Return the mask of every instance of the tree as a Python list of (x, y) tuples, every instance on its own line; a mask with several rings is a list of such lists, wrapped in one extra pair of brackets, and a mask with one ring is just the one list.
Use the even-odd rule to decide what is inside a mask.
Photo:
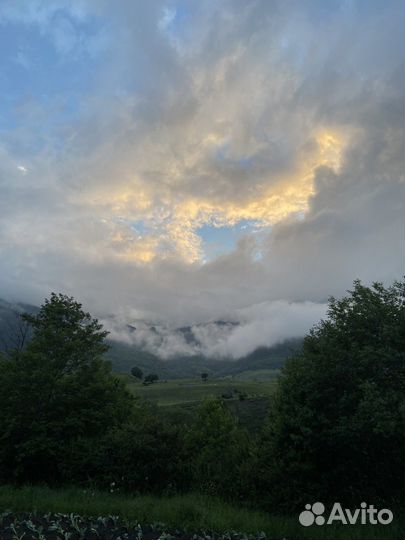
[(153, 410), (149, 410), (147, 404), (139, 404), (133, 420), (110, 430), (94, 452), (90, 455), (87, 464), (82, 458), (82, 452), (78, 461), (82, 468), (82, 474), (75, 474), (78, 478), (91, 474), (91, 484), (103, 489), (108, 488), (114, 481), (116, 489), (132, 493), (141, 492), (149, 492), (163, 493), (181, 487), (183, 482), (185, 458), (182, 451), (182, 430), (165, 422), (163, 418), (159, 418)]
[(402, 474), (404, 462), (403, 397), (405, 381), (403, 342), (404, 338), (404, 283), (396, 282), (386, 289), (380, 282), (369, 288), (356, 281), (348, 296), (339, 300), (331, 298), (329, 302), (328, 318), (314, 327), (304, 341), (302, 352), (289, 360), (283, 370), (276, 395), (272, 404), (269, 422), (263, 434), (259, 450), (258, 479), (260, 495), (272, 509), (290, 510), (312, 500), (333, 501), (349, 504), (357, 504), (364, 500), (379, 504), (399, 504), (403, 498)]
[(234, 499), (246, 496), (249, 489), (249, 476), (247, 472), (250, 461), (250, 452), (249, 439), (246, 431), (239, 428), (230, 412), (219, 399), (208, 398), (202, 404), (198, 410), (196, 418), (185, 435), (185, 444), (188, 457), (187, 461), (190, 468), (189, 474), (192, 480), (192, 485), (198, 485), (200, 489), (212, 495), (218, 495)]
[(157, 381), (159, 378), (157, 374), (149, 374), (144, 377), (144, 383), (151, 384)]
[(202, 372), (201, 377), (203, 381), (203, 382), (207, 382), (208, 377), (208, 373), (203, 373)]
[(141, 369), (139, 367), (135, 366), (131, 369), (131, 372), (132, 376), (136, 378), (141, 379), (143, 378), (143, 373)]
[(108, 345), (104, 342), (108, 332), (104, 331), (97, 319), (92, 319), (89, 313), (83, 311), (82, 306), (71, 297), (65, 295), (52, 293), (50, 300), (47, 299), (37, 315), (27, 314), (22, 315), (22, 319), (31, 325), (33, 332), (33, 338), (29, 345), (29, 352), (46, 358), (53, 370), (61, 371), (65, 374), (77, 372), (81, 368), (99, 365), (101, 355), (108, 350)]
[(110, 364), (101, 358), (107, 347), (104, 340), (107, 334), (97, 320), (91, 318), (73, 298), (52, 293), (51, 298), (45, 302), (37, 315), (27, 315), (23, 318), (31, 324), (33, 334), (32, 339), (23, 351), (15, 351), (11, 358), (0, 360), (0, 410), (0, 476), (1, 480), (36, 481), (60, 480), (62, 476), (63, 460), (79, 440), (95, 440), (103, 433), (124, 421), (131, 409), (132, 399), (122, 383), (112, 376)]

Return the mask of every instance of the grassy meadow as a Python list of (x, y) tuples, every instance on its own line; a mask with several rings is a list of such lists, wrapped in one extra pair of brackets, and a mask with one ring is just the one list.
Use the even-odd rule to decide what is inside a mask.
[(205, 383), (199, 378), (189, 378), (160, 381), (146, 386), (130, 375), (121, 374), (117, 375), (120, 380), (124, 381), (131, 393), (143, 400), (157, 406), (157, 411), (160, 416), (177, 423), (188, 423), (192, 421), (199, 406), (204, 399), (211, 397), (219, 397), (226, 396), (224, 404), (237, 420), (241, 426), (246, 428), (254, 434), (260, 430), (267, 416), (269, 404), (269, 399), (276, 387), (277, 381), (273, 370), (268, 370), (273, 372), (273, 377), (268, 380), (242, 380), (238, 378), (209, 378)]
[(199, 378), (190, 378), (159, 381), (149, 385), (144, 385), (139, 381), (130, 375), (125, 375), (119, 374), (118, 377), (125, 382), (128, 389), (135, 395), (145, 400), (150, 401), (160, 406), (165, 406), (180, 405), (192, 403), (198, 403), (209, 397), (225, 397), (229, 400), (241, 400), (239, 396), (252, 399), (259, 398), (268, 398), (274, 391), (276, 384), (276, 379), (252, 381), (253, 380), (236, 380), (229, 378), (209, 378), (205, 383)]

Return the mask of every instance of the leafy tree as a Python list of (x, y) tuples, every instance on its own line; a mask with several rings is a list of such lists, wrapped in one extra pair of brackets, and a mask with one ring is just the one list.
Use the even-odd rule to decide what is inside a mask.
[(131, 373), (135, 378), (142, 379), (143, 377), (143, 373), (141, 369), (139, 367), (135, 366), (131, 369)]
[(101, 470), (101, 475), (104, 479), (106, 470), (114, 482), (118, 478), (124, 490), (132, 492), (162, 492), (182, 487), (184, 462), (180, 459), (183, 455), (182, 446), (182, 436), (179, 430), (166, 424), (161, 418), (141, 407), (141, 414), (137, 421), (115, 429), (107, 441), (107, 451), (103, 456), (109, 456), (105, 462), (105, 466)]
[(53, 293), (41, 308), (37, 315), (28, 315), (24, 317), (31, 325), (33, 333), (32, 339), (23, 351), (15, 352), (10, 359), (0, 359), (0, 385), (2, 389), (0, 396), (0, 478), (9, 481), (33, 481), (62, 480), (63, 458), (80, 439), (95, 440), (102, 434), (125, 419), (131, 409), (132, 399), (121, 383), (111, 376), (111, 366), (101, 358), (107, 347), (104, 341), (107, 334), (99, 323), (83, 310), (80, 304), (70, 297)]
[(181, 488), (185, 485), (184, 470), (184, 463), (187, 458), (184, 454), (181, 430), (159, 418), (151, 405), (138, 403), (134, 406), (131, 416), (122, 423), (103, 433), (96, 441), (83, 437), (65, 457), (63, 464), (70, 482), (80, 485), (95, 487), (101, 489), (135, 493), (153, 492), (158, 493), (168, 493)]
[(208, 377), (208, 373), (203, 373), (202, 372), (201, 377), (203, 381), (203, 382), (207, 382)]
[(186, 450), (189, 456), (190, 476), (194, 485), (198, 485), (204, 491), (213, 495), (221, 495), (233, 499), (245, 497), (249, 487), (249, 480), (248, 467), (250, 463), (250, 448), (247, 433), (238, 427), (231, 413), (219, 399), (209, 398), (203, 402), (198, 411), (194, 422), (185, 435)]
[(387, 289), (379, 282), (369, 288), (356, 281), (348, 296), (339, 300), (331, 298), (329, 303), (328, 318), (314, 327), (305, 339), (302, 352), (289, 360), (283, 370), (271, 410), (270, 419), (262, 438), (259, 450), (257, 474), (260, 495), (270, 508), (290, 510), (312, 500), (335, 501), (357, 504), (364, 500), (377, 504), (382, 503), (398, 504), (403, 499), (404, 433), (403, 425), (404, 409), (403, 396), (405, 384), (404, 357), (404, 284), (397, 282)]
[(144, 382), (150, 384), (151, 384), (157, 381), (159, 378), (157, 374), (152, 374), (154, 373), (150, 374), (149, 374), (144, 377)]

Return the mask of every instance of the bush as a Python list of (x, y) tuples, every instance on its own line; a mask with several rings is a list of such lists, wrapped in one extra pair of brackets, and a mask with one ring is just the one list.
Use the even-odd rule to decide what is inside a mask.
[(400, 504), (404, 495), (403, 477), (404, 463), (403, 394), (405, 385), (403, 344), (404, 340), (404, 284), (396, 283), (387, 289), (377, 282), (370, 289), (357, 281), (349, 296), (340, 300), (332, 298), (329, 304), (328, 319), (316, 326), (305, 339), (302, 352), (288, 361), (282, 373), (278, 390), (272, 403), (270, 419), (262, 437), (258, 458), (258, 488), (262, 500), (266, 501), (268, 507), (289, 510), (315, 500), (358, 504), (364, 500), (374, 503)]
[(184, 477), (182, 473), (182, 442), (178, 431), (159, 420), (146, 406), (139, 406), (132, 418), (120, 426), (116, 426), (99, 439), (95, 445), (90, 441), (85, 439), (72, 446), (69, 453), (64, 458), (67, 473), (74, 484), (117, 492), (136, 494), (145, 493), (168, 493), (180, 490), (184, 484)]
[(109, 430), (123, 422), (131, 410), (133, 399), (122, 384), (112, 377), (110, 365), (101, 358), (107, 347), (104, 341), (106, 335), (98, 321), (82, 310), (81, 305), (68, 296), (52, 294), (51, 299), (46, 301), (37, 315), (25, 317), (33, 328), (33, 337), (24, 351), (14, 352), (9, 359), (0, 358), (0, 385), (2, 389), (0, 396), (0, 480), (5, 481), (30, 482), (40, 481), (57, 482), (63, 480), (65, 454), (77, 443), (97, 447), (96, 441)]
[(139, 367), (135, 366), (131, 368), (131, 375), (136, 378), (141, 379), (143, 378), (143, 373), (142, 371)]
[(218, 495), (233, 499), (244, 499), (248, 497), (250, 483), (248, 469), (251, 460), (252, 450), (246, 431), (239, 428), (231, 414), (221, 401), (217, 399), (208, 399), (200, 406), (193, 424), (185, 435), (186, 448), (189, 458), (189, 473), (193, 486), (197, 485), (203, 492), (213, 495)]

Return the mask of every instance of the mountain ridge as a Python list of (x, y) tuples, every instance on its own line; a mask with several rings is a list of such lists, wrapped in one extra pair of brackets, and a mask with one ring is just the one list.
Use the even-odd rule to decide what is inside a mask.
[[(118, 373), (130, 373), (132, 366), (137, 366), (145, 373), (156, 373), (160, 379), (170, 379), (200, 376), (204, 372), (216, 377), (231, 377), (247, 371), (264, 370), (277, 370), (281, 368), (287, 358), (300, 349), (303, 338), (292, 338), (269, 347), (258, 347), (252, 352), (239, 359), (223, 358), (213, 358), (200, 354), (178, 354), (168, 359), (164, 359), (140, 346), (113, 339), (107, 339), (110, 348), (106, 354), (106, 359), (110, 361), (114, 371)], [(18, 327), (19, 315), (24, 312), (36, 313), (39, 309), (38, 307), (22, 303), (11, 303), (0, 298), (0, 352), (12, 348), (15, 344), (15, 331)], [(187, 343), (198, 343), (190, 325), (174, 329), (183, 335)], [(214, 325), (231, 327), (240, 324), (234, 321), (226, 321), (220, 320), (207, 322), (206, 325)], [(136, 325), (127, 324), (128, 331), (137, 332)], [(204, 323), (200, 323), (199, 327), (204, 327)], [(153, 324), (150, 328), (154, 330)]]

